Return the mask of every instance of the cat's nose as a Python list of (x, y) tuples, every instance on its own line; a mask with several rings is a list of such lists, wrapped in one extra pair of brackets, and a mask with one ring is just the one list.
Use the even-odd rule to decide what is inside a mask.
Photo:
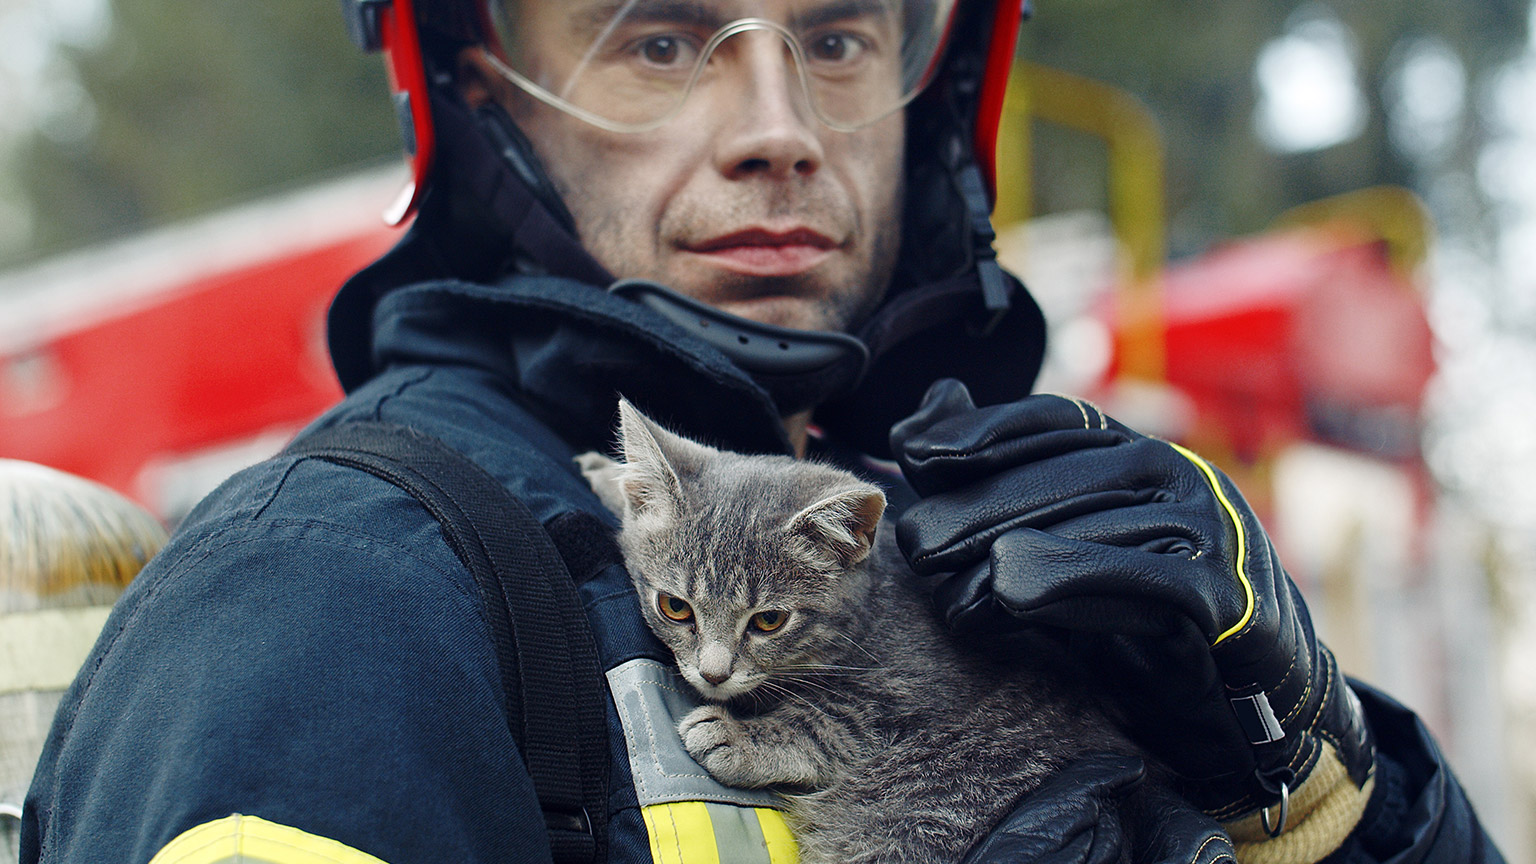
[(718, 686), (729, 678), (734, 664), (734, 659), (731, 649), (726, 645), (712, 639), (701, 646), (697, 661), (699, 676), (712, 685)]

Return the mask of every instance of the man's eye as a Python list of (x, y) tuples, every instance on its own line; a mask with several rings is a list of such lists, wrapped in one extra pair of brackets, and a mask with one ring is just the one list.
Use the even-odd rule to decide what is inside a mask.
[(869, 46), (859, 37), (846, 33), (827, 33), (816, 36), (807, 46), (807, 54), (814, 61), (825, 63), (848, 63), (860, 57)]
[(649, 65), (668, 68), (691, 63), (696, 53), (695, 49), (688, 41), (673, 35), (658, 35), (643, 39), (636, 47), (636, 53)]

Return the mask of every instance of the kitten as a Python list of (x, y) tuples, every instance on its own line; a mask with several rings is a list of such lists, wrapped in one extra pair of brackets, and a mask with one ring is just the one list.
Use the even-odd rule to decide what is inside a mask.
[(621, 547), (649, 626), (674, 653), (680, 672), (705, 701), (681, 721), (678, 731), (690, 756), (726, 785), (783, 791), (803, 864), (882, 862), (956, 862), (1029, 791), (1069, 760), (1089, 752), (1137, 752), (1089, 701), (1057, 678), (1009, 659), (965, 649), (947, 635), (887, 530), (876, 530), (886, 504), (881, 490), (840, 469), (781, 456), (749, 456), (716, 450), (669, 433), (621, 401), (622, 464), (590, 452), (577, 460), (604, 503), (622, 516)]

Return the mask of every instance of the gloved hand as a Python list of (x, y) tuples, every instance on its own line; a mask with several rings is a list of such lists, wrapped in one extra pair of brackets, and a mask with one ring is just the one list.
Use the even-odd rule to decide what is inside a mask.
[(1330, 653), (1317, 642), (1305, 607), (1257, 520), (1230, 480), (1196, 455), (1174, 444), (1140, 435), (1078, 400), (1048, 394), (978, 410), (959, 381), (936, 382), (918, 412), (892, 429), (892, 449), (922, 499), (897, 522), (897, 541), (919, 575), (950, 574), (935, 592), (936, 604), (957, 633), (981, 634), (1040, 628), (1057, 633), (1103, 685), (1098, 689), (1118, 710), (1129, 734), (1186, 781), (1185, 793), (1198, 807), (1223, 822), (1282, 802), (1332, 750), (1357, 790), (1367, 781), (1374, 750), (1362, 713)]
[(963, 864), (1117, 864), (1126, 860), (1154, 864), (1213, 864), (1237, 859), (1232, 845), (1215, 822), (1190, 809), (1187, 803), (1167, 799), (1167, 793), (1143, 782), (1143, 761), (1129, 755), (1090, 754), (1067, 765), (1019, 802), (1016, 808), (966, 855)]

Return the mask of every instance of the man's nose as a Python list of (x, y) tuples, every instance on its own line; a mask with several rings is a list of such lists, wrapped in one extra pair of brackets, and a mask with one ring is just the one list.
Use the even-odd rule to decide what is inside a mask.
[(742, 79), (733, 91), (740, 95), (738, 104), (721, 108), (727, 112), (717, 150), (717, 160), (722, 173), (734, 179), (761, 176), (784, 178), (815, 173), (824, 159), (819, 123), (808, 105), (795, 60), (781, 37), (770, 32), (754, 31), (731, 37), (740, 41)]

